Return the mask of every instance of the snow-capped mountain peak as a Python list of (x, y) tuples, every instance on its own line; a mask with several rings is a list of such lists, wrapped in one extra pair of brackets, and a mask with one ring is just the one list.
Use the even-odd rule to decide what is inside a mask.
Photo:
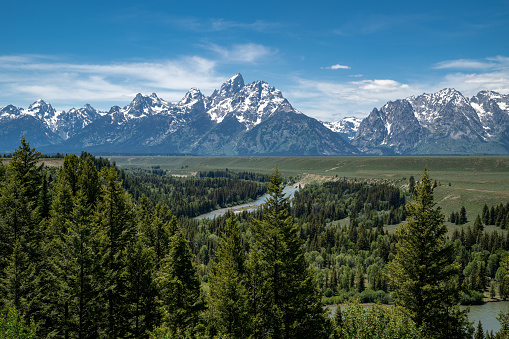
[(203, 102), (204, 98), (204, 96), (199, 89), (195, 88), (191, 88), (181, 100), (178, 104), (178, 106), (191, 107), (200, 102)]
[(222, 86), (222, 88), (219, 92), (215, 91), (212, 95), (208, 111), (210, 118), (217, 123), (221, 123), (228, 115), (234, 116), (248, 130), (259, 124), (276, 112), (280, 111), (300, 113), (292, 108), (281, 92), (263, 81), (258, 81), (245, 85), (240, 74), (237, 74)]
[(324, 126), (328, 128), (334, 132), (342, 134), (346, 136), (350, 141), (354, 138), (359, 128), (360, 124), (362, 120), (354, 117), (346, 117), (338, 121), (330, 122), (323, 122)]
[(8, 105), (0, 109), (0, 119), (9, 119), (18, 117), (22, 114), (22, 110), (12, 105)]
[(241, 74), (237, 73), (231, 78), (222, 85), (220, 90), (219, 92), (222, 96), (239, 92), (244, 86), (244, 80)]
[(28, 109), (22, 111), (22, 114), (30, 115), (43, 121), (50, 129), (55, 130), (57, 121), (58, 121), (58, 117), (63, 111), (57, 111), (49, 104), (48, 104), (41, 99), (39, 99), (29, 106)]
[(149, 96), (138, 93), (130, 104), (123, 109), (126, 120), (145, 117), (151, 115), (163, 113), (168, 111), (171, 106), (168, 102), (160, 98), (154, 93)]

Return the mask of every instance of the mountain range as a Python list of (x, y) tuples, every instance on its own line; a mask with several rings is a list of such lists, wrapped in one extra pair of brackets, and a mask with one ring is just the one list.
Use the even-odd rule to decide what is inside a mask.
[(113, 106), (108, 112), (98, 111), (89, 105), (64, 111), (58, 111), (40, 99), (25, 109), (9, 105), (0, 109), (0, 153), (10, 153), (16, 148), (22, 135), (40, 151), (48, 153), (77, 153), (84, 151), (95, 153), (122, 153), (139, 154), (148, 153), (208, 155), (212, 156), (321, 155), (350, 155), (373, 154), (388, 155), (437, 154), (509, 154), (509, 96), (484, 90), (470, 99), (453, 89), (445, 89), (433, 94), (427, 94), (389, 102), (379, 109), (375, 109), (363, 120), (352, 117), (333, 122), (321, 122), (296, 110), (279, 90), (260, 80), (246, 85), (241, 75), (237, 73), (208, 97), (195, 88), (190, 89), (178, 103), (167, 102), (154, 93), (150, 95), (137, 94), (130, 104), (124, 107)]

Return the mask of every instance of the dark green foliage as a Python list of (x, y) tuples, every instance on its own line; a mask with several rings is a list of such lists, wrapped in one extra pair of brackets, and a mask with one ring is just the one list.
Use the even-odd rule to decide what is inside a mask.
[(482, 324), (479, 320), (476, 331), (474, 335), (474, 339), (485, 339), (485, 335)]
[[(406, 218), (405, 194), (389, 184), (342, 180), (321, 185), (308, 185), (297, 193), (292, 207), (282, 195), (283, 179), (276, 173), (269, 185), (272, 195), (266, 208), (238, 214), (235, 222), (229, 215), (211, 220), (194, 220), (182, 215), (195, 215), (205, 201), (214, 209), (222, 200), (226, 205), (243, 201), (248, 191), (258, 196), (265, 177), (248, 172), (208, 171), (189, 178), (169, 177), (166, 171), (157, 168), (141, 171), (122, 172), (106, 159), (93, 157), (88, 154), (66, 156), (59, 171), (38, 166), (39, 155), (24, 140), (8, 166), (0, 165), (0, 304), (5, 314), (16, 304), (40, 337), (69, 338), (148, 338), (150, 331), (153, 336), (172, 337), (228, 336), (233, 337), (322, 337), (333, 332), (320, 303), (344, 303), (354, 299), (364, 302), (389, 302), (390, 290), (387, 280), (387, 263), (394, 260), (397, 238), (383, 229), (384, 225), (398, 223)], [(500, 298), (509, 297), (509, 268), (508, 237), (499, 231), (487, 232), (481, 222), (486, 218), (502, 228), (509, 207), (502, 204), (484, 209), (473, 225), (455, 229), (450, 241), (436, 240), (447, 247), (452, 246), (454, 263), (459, 272), (450, 288), (462, 287), (464, 303), (479, 302), (488, 287), (500, 291)], [(444, 326), (466, 328), (461, 313), (451, 313), (442, 316)], [(389, 324), (397, 315), (391, 314), (389, 318), (378, 319)], [(200, 285), (211, 293), (202, 296)], [(178, 211), (182, 217), (176, 218), (172, 212)], [(444, 248), (444, 258), (449, 258)]]
[[(321, 224), (330, 221), (343, 219), (348, 216), (352, 218), (360, 215), (364, 215), (366, 219), (370, 220), (373, 228), (385, 224), (396, 224), (405, 219), (405, 213), (404, 209), (405, 199), (398, 188), (391, 185), (383, 184), (371, 184), (342, 181), (335, 181), (331, 182), (326, 182), (319, 186), (315, 185), (310, 185), (303, 190), (296, 193), (292, 205), (292, 215), (303, 222), (309, 222)], [(382, 211), (388, 211), (385, 213), (378, 213)]]
[(210, 280), (210, 291), (208, 301), (208, 306), (211, 313), (212, 325), (216, 328), (218, 332), (229, 337), (238, 338), (244, 338), (248, 336), (249, 332), (249, 326), (246, 307), (247, 299), (247, 281), (246, 258), (241, 241), (241, 237), (237, 220), (232, 213), (227, 222), (220, 241), (219, 241), (214, 260), (211, 265)]
[(459, 300), (459, 290), (455, 281), (460, 269), (454, 263), (454, 249), (451, 243), (447, 243), (445, 237), (447, 230), (443, 223), (444, 217), (440, 208), (436, 206), (433, 195), (433, 186), (426, 167), (421, 182), (416, 188), (415, 201), (407, 203), (407, 209), (408, 217), (406, 222), (397, 232), (396, 256), (388, 266), (390, 282), (394, 290), (397, 304), (406, 308), (418, 327), (422, 327), (427, 334), (435, 338), (465, 338), (470, 330), (467, 325), (466, 314), (462, 312), (456, 307)]
[(41, 220), (40, 206), (38, 205), (43, 175), (42, 166), (37, 164), (41, 154), (31, 147), (27, 141), (22, 137), (20, 146), (14, 153), (5, 173), (5, 182), (1, 183), (0, 202), (0, 296), (2, 309), (5, 313), (11, 306), (30, 317), (41, 306), (33, 300), (36, 289), (36, 267), (41, 257), (40, 254), (41, 232), (39, 224)]
[(500, 312), (498, 317), (497, 318), (501, 326), (501, 329), (496, 333), (495, 338), (499, 338), (504, 339), (509, 338), (509, 312), (503, 313), (505, 312)]
[(356, 302), (348, 305), (341, 310), (338, 306), (334, 320), (334, 329), (331, 338), (352, 339), (391, 338), (400, 338), (411, 339), (426, 338), (422, 330), (417, 327), (416, 325), (401, 308), (376, 305), (372, 307), (365, 307)]
[(409, 181), (409, 192), (413, 195), (415, 192), (415, 180), (414, 176), (410, 176)]
[(163, 327), (173, 333), (189, 329), (192, 331), (198, 323), (198, 314), (202, 305), (200, 294), (200, 283), (193, 262), (193, 258), (187, 242), (179, 228), (170, 239), (169, 253), (162, 262), (161, 267), (157, 274), (156, 282), (160, 295), (160, 306), (163, 317)]
[(106, 301), (107, 307), (103, 319), (106, 323), (106, 335), (111, 338), (117, 338), (124, 337), (128, 327), (128, 312), (125, 297), (127, 289), (127, 282), (124, 274), (126, 263), (125, 257), (128, 245), (132, 242), (135, 234), (134, 221), (130, 199), (117, 179), (117, 172), (112, 168), (105, 168), (100, 172), (104, 183), (94, 219), (100, 231), (99, 235), (102, 272), (101, 283), (104, 289), (102, 295)]
[(24, 316), (15, 308), (9, 308), (6, 314), (0, 315), (0, 338), (5, 339), (33, 339), (37, 338), (36, 333), (36, 327), (34, 323), (28, 324), (27, 323)]
[(143, 194), (154, 204), (161, 202), (171, 206), (173, 215), (180, 217), (184, 216), (193, 217), (209, 212), (217, 208), (223, 208), (247, 202), (257, 198), (266, 192), (266, 188), (263, 182), (267, 181), (267, 176), (248, 172), (217, 171), (199, 172), (196, 177), (181, 178), (171, 176), (164, 170), (159, 169), (145, 170), (130, 170), (127, 175), (123, 170), (119, 174), (123, 182), (123, 186), (137, 201)]
[(254, 337), (277, 338), (316, 338), (325, 336), (323, 332), (326, 319), (320, 303), (318, 292), (315, 288), (311, 273), (307, 268), (301, 241), (297, 235), (297, 230), (289, 213), (289, 199), (282, 194), (284, 186), (280, 175), (276, 169), (268, 185), (269, 196), (263, 209), (263, 221), (253, 220), (251, 227), (253, 242), (250, 248), (250, 256), (248, 265), (250, 280), (248, 285), (249, 297), (249, 310), (253, 319)]

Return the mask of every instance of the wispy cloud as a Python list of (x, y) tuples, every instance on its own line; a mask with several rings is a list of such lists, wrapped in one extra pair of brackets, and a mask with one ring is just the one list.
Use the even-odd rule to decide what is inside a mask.
[(206, 93), (218, 87), (224, 80), (226, 76), (217, 74), (215, 61), (195, 56), (182, 58), (174, 60), (165, 60), (154, 62), (131, 62), (104, 64), (81, 64), (58, 60), (54, 57), (46, 57), (26, 55), (22, 56), (0, 56), (0, 101), (17, 104), (12, 100), (34, 100), (38, 98), (42, 98), (58, 105), (87, 103), (114, 102), (129, 100), (138, 92), (146, 93), (156, 92), (167, 100), (174, 101), (180, 100), (187, 90), (198, 85)]
[(270, 22), (259, 20), (249, 23), (244, 23), (232, 21), (225, 20), (222, 18), (218, 19), (211, 19), (209, 22), (211, 29), (215, 31), (220, 31), (234, 29), (240, 29), (258, 31), (262, 32), (263, 31), (268, 31), (281, 26), (281, 23)]
[(400, 83), (391, 79), (378, 79), (344, 82), (317, 81), (303, 78), (294, 78), (295, 84), (289, 91), (285, 93), (294, 107), (307, 114), (324, 121), (339, 120), (341, 117), (354, 115), (358, 117), (366, 117), (373, 108), (381, 106), (389, 100), (407, 97), (415, 93), (419, 89), (407, 84)]
[(502, 56), (498, 56), (494, 57), (491, 57), (480, 60), (470, 59), (461, 59), (441, 61), (433, 66), (434, 69), (447, 69), (470, 70), (485, 70), (494, 69), (505, 68), (509, 67), (509, 58)]
[(432, 68), (437, 69), (488, 69), (493, 67), (493, 63), (474, 60), (462, 59), (456, 60), (450, 60), (439, 62)]
[(500, 56), (486, 58), (481, 60), (468, 60), (464, 59), (452, 60), (441, 62), (435, 65), (433, 68), (445, 70), (454, 70), (457, 72), (445, 74), (439, 82), (440, 88), (448, 87), (452, 87), (457, 89), (465, 95), (470, 96), (477, 94), (480, 90), (491, 90), (507, 94), (509, 91), (509, 57)]
[(237, 30), (261, 32), (270, 32), (283, 27), (283, 24), (276, 22), (270, 22), (259, 20), (252, 22), (239, 22), (228, 20), (221, 18), (213, 18), (205, 20), (193, 17), (184, 18), (180, 17), (167, 17), (161, 22), (179, 27), (181, 29), (197, 32), (220, 32), (224, 31)]
[[(472, 96), (483, 90), (492, 90), (505, 94), (509, 94), (509, 58), (505, 56), (497, 56), (478, 60), (471, 60), (461, 59), (444, 61), (431, 66), (435, 69), (442, 70), (443, 74), (434, 76), (432, 79), (426, 78), (419, 79), (406, 83), (393, 79), (369, 79), (337, 82), (331, 81), (320, 81), (298, 77), (294, 77), (294, 83), (285, 94), (296, 108), (307, 114), (322, 120), (337, 120), (345, 116), (366, 117), (374, 107), (380, 108), (388, 101), (406, 98), (410, 96), (436, 92), (444, 88), (455, 88), (467, 96)], [(352, 77), (363, 77), (359, 74)]]
[(349, 66), (339, 64), (335, 64), (330, 66), (325, 67), (321, 67), (321, 69), (329, 69), (333, 70), (342, 69), (351, 69), (351, 67)]
[(217, 54), (218, 58), (217, 57), (218, 62), (225, 63), (255, 63), (260, 60), (266, 57), (276, 54), (277, 50), (258, 44), (252, 43), (248, 43), (246, 44), (237, 44), (230, 47), (226, 47), (220, 46), (216, 44), (210, 44), (204, 45), (204, 47)]

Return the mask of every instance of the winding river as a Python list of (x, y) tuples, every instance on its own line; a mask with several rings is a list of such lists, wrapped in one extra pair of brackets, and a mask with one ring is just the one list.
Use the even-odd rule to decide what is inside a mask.
[[(212, 219), (218, 216), (221, 216), (225, 214), (230, 211), (237, 213), (244, 211), (252, 211), (260, 207), (265, 201), (269, 194), (267, 193), (260, 197), (254, 201), (247, 203), (227, 208), (218, 209), (213, 211), (196, 217), (195, 219)], [(286, 186), (283, 191), (284, 194), (291, 199), (292, 199), (294, 195), (298, 188), (291, 186)]]

